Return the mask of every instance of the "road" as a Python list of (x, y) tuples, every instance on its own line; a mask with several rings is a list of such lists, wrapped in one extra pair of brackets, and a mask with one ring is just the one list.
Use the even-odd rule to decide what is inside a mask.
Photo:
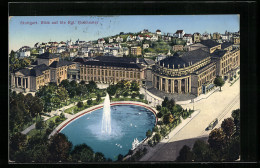
[[(172, 137), (170, 137), (169, 142), (160, 144), (162, 146), (157, 150), (151, 150), (139, 161), (174, 161), (178, 155), (179, 151), (186, 142), (188, 146), (192, 147), (195, 141), (199, 138), (204, 140), (208, 135), (211, 131), (205, 131), (205, 129), (209, 124), (212, 121), (216, 118), (220, 120), (216, 127), (220, 127), (222, 121), (226, 118), (230, 117), (233, 110), (240, 108), (240, 78), (236, 83), (231, 86), (228, 82), (223, 86), (221, 92), (218, 91), (216, 92), (206, 99), (203, 99), (195, 103), (194, 104), (194, 110), (200, 110), (200, 113), (176, 134)], [(189, 108), (193, 109), (193, 102), (189, 104), (182, 105), (184, 109)], [(181, 147), (179, 146), (181, 143)]]

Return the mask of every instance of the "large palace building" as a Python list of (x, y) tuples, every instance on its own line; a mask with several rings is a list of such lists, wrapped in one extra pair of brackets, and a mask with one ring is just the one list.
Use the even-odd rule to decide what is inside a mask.
[(240, 66), (240, 52), (239, 48), (233, 49), (233, 48), (231, 43), (223, 43), (221, 44), (211, 40), (205, 40), (190, 46), (190, 51), (178, 54), (176, 53), (172, 56), (170, 56), (156, 63), (153, 67), (152, 79), (153, 87), (161, 91), (168, 93), (188, 93), (193, 94), (197, 96), (203, 93), (205, 93), (215, 85), (213, 83), (216, 76), (222, 76), (226, 79), (232, 76)]
[(140, 83), (145, 79), (145, 71), (147, 64), (144, 59), (132, 58), (117, 57), (107, 56), (108, 57), (103, 56), (99, 56), (91, 59), (86, 60), (80, 63), (80, 80), (87, 81), (85, 82), (94, 81), (98, 83), (113, 84), (114, 84), (122, 80), (134, 81), (134, 80)]

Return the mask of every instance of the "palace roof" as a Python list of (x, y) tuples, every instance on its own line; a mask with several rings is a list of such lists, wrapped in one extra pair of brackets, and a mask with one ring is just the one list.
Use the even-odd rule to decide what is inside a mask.
[(43, 64), (39, 65), (34, 67), (35, 68), (29, 69), (22, 69), (18, 71), (26, 76), (36, 76), (36, 77), (41, 75), (44, 73), (42, 72), (49, 69), (49, 67), (47, 65)]
[(221, 44), (217, 42), (212, 40), (202, 40), (200, 43), (210, 48), (214, 47), (218, 45), (219, 45)]
[(198, 50), (188, 51), (190, 52), (185, 52), (181, 54), (175, 54), (172, 56), (166, 58), (160, 61), (159, 63), (161, 66), (164, 65), (164, 67), (168, 68), (168, 64), (169, 64), (169, 68), (172, 69), (174, 64), (174, 69), (178, 68), (178, 65), (180, 65), (180, 68), (184, 68), (184, 63), (186, 68), (188, 65), (189, 67), (189, 62), (193, 64), (194, 64), (210, 56), (211, 55), (207, 52), (201, 49), (196, 49)]
[(227, 51), (227, 50), (220, 49), (222, 50), (220, 50), (218, 49), (216, 50), (212, 53), (213, 58), (214, 57), (221, 57), (225, 55)]
[(221, 45), (221, 49), (224, 49), (232, 45), (232, 43), (228, 42), (223, 42)]
[[(106, 56), (99, 56), (97, 57), (88, 59), (87, 61), (83, 62), (81, 62), (82, 64), (87, 65), (104, 66), (116, 67), (131, 68), (141, 69), (144, 68), (143, 66), (137, 63), (137, 59), (135, 58), (126, 58), (122, 57)], [(140, 64), (141, 62), (145, 63), (146, 62), (142, 59), (139, 59)]]
[(55, 61), (51, 63), (50, 67), (55, 68), (62, 67), (63, 66), (70, 65), (73, 63), (65, 60), (61, 60), (59, 61)]

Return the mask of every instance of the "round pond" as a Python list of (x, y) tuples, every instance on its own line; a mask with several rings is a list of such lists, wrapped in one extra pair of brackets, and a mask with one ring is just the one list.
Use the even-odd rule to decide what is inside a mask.
[(147, 130), (152, 130), (156, 122), (156, 119), (153, 113), (149, 110), (143, 107), (135, 105), (116, 105), (111, 107), (111, 135), (106, 135), (102, 134), (101, 129), (102, 122), (103, 108), (96, 110), (81, 117), (73, 121), (59, 132), (66, 135), (71, 143), (72, 141), (73, 146), (84, 143), (91, 147), (94, 152), (102, 152), (106, 158), (111, 158), (112, 160), (116, 160), (119, 154), (126, 155), (132, 147), (132, 143), (136, 137), (139, 142), (145, 139)]

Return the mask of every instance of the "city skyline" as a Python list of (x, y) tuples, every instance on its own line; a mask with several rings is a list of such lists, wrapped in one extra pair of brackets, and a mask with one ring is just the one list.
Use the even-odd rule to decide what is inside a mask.
[(118, 34), (121, 32), (128, 33), (128, 32), (137, 33), (144, 29), (148, 29), (150, 32), (154, 32), (159, 29), (164, 33), (174, 33), (178, 30), (183, 30), (187, 33), (191, 33), (192, 34), (196, 32), (202, 33), (206, 32), (211, 33), (218, 32), (222, 34), (226, 31), (231, 32), (235, 32), (239, 31), (239, 15), (121, 15), (117, 16), (19, 16), (9, 17), (9, 52), (12, 50), (16, 51), (23, 46), (28, 46), (33, 47), (35, 43), (40, 42), (56, 41), (57, 42), (70, 40), (75, 41), (79, 39), (83, 41), (89, 41)]

